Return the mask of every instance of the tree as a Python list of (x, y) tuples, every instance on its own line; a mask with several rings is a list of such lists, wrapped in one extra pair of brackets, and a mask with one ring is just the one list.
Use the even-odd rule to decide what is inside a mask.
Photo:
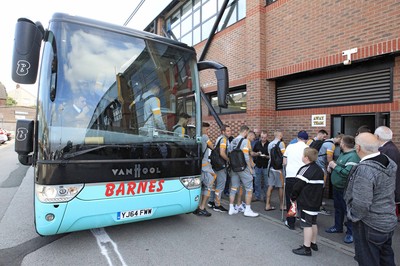
[(6, 106), (13, 106), (17, 105), (17, 101), (15, 100), (11, 97), (7, 96), (6, 102)]

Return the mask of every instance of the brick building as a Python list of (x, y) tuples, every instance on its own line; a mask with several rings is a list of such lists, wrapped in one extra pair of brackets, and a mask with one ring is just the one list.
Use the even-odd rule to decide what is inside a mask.
[[(181, 1), (175, 0), (145, 29), (159, 34), (170, 36), (194, 46), (199, 56), (204, 56), (204, 60), (214, 60), (227, 66), (229, 71), (231, 99), (232, 103), (228, 110), (217, 110), (223, 122), (232, 125), (235, 135), (240, 125), (245, 124), (252, 128), (256, 127), (267, 130), (270, 136), (275, 129), (283, 129), (285, 141), (293, 138), (298, 130), (305, 129), (312, 134), (322, 128), (334, 135), (339, 131), (348, 134), (354, 134), (358, 126), (366, 124), (373, 130), (380, 125), (390, 126), (394, 132), (394, 141), (399, 144), (400, 138), (399, 94), (400, 88), (400, 2), (392, 0), (371, 1), (349, 0), (332, 1), (328, 0), (313, 1), (291, 0), (239, 0), (235, 1), (215, 0), (197, 0)], [(215, 79), (210, 76), (214, 73), (203, 73), (200, 79), (204, 91), (211, 97), (215, 97)], [(212, 124), (212, 136), (216, 137), (218, 133), (217, 125), (204, 106), (203, 113), (204, 119)], [(218, 20), (219, 11), (225, 7), (225, 2), (228, 2), (214, 35), (209, 35), (213, 24)]]
[[(4, 85), (0, 82), (0, 128), (3, 128), (11, 132), (15, 132), (16, 123), (17, 119), (34, 119), (36, 111), (36, 107), (34, 106), (36, 97), (28, 93), (29, 97), (22, 97), (17, 98), (17, 106), (7, 106), (6, 104), (7, 100), (8, 94), (6, 89)], [(28, 106), (23, 103), (29, 102)], [(24, 91), (24, 90), (17, 85), (17, 87)], [(29, 98), (29, 101), (25, 99)], [(11, 95), (15, 97), (14, 94)]]
[(0, 106), (4, 106), (6, 104), (7, 96), (7, 92), (5, 87), (0, 81)]

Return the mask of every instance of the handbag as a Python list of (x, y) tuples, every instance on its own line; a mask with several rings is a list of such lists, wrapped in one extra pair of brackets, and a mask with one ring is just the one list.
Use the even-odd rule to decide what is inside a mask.
[(295, 217), (297, 213), (297, 205), (296, 201), (291, 201), (291, 205), (287, 213), (287, 216), (290, 217)]

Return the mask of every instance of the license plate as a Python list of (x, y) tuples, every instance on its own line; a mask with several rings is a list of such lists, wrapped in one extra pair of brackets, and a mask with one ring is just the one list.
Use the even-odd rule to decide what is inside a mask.
[(117, 220), (122, 220), (124, 219), (136, 217), (151, 216), (153, 212), (153, 210), (152, 208), (148, 208), (148, 209), (135, 210), (120, 212), (117, 213)]

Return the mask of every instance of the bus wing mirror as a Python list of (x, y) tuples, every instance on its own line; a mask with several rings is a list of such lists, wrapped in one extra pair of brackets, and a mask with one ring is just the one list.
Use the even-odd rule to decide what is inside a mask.
[(223, 65), (219, 63), (212, 61), (201, 61), (197, 63), (198, 69), (200, 71), (207, 69), (216, 69), (215, 73), (217, 80), (217, 87), (218, 103), (219, 107), (223, 108), (227, 108), (228, 106), (228, 101), (229, 81), (228, 72), (227, 68)]
[(32, 165), (32, 155), (29, 154), (33, 151), (34, 126), (34, 121), (32, 120), (17, 120), (16, 128), (15, 143), (15, 150), (18, 154), (18, 158), (21, 164), (26, 165)]
[(24, 18), (20, 18), (17, 22), (15, 31), (14, 44), (12, 63), (12, 78), (16, 83), (25, 84), (34, 84), (36, 81), (38, 70), (41, 42), (44, 36), (44, 31), (43, 27), (40, 23), (36, 23), (36, 24), (29, 20)]
[(219, 107), (223, 108), (227, 108), (228, 106), (228, 96), (229, 86), (228, 71), (226, 67), (214, 71), (217, 79), (217, 87), (218, 103)]

